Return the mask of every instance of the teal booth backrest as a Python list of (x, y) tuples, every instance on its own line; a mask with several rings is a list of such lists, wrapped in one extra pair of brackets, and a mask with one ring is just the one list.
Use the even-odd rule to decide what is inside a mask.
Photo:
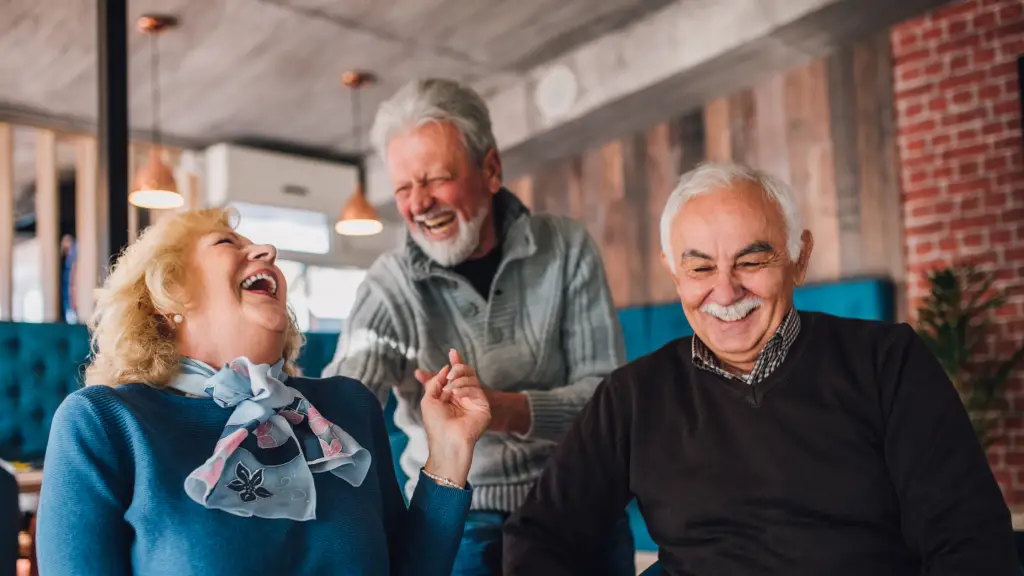
[[(82, 386), (84, 366), (89, 354), (88, 331), (83, 325), (0, 322), (0, 460), (17, 461), (39, 461), (44, 453), (52, 415), (64, 397)], [(304, 374), (319, 376), (334, 354), (338, 338), (337, 334), (313, 333), (306, 335), (306, 343), (299, 362)]]
[[(0, 459), (16, 461), (37, 461), (43, 457), (52, 415), (65, 396), (81, 386), (81, 371), (88, 354), (88, 336), (85, 328), (77, 325), (57, 324), (0, 323)], [(874, 280), (857, 280), (803, 287), (797, 290), (795, 302), (798, 309), (827, 312), (842, 316), (890, 321), (893, 317), (893, 286), (890, 282)], [(629, 360), (655, 350), (673, 339), (688, 335), (692, 332), (678, 303), (623, 309), (619, 311)], [(317, 377), (333, 356), (337, 342), (337, 334), (311, 333), (299, 361), (304, 374)]]
[(18, 460), (33, 460), (41, 457), (45, 449), (51, 416), (65, 396), (80, 387), (80, 374), (89, 349), (88, 334), (85, 326), (60, 324), (0, 323), (0, 459), (11, 461)]
[[(842, 317), (870, 320), (892, 321), (895, 316), (894, 285), (888, 281), (869, 279), (859, 279), (824, 284), (817, 284), (798, 288), (794, 295), (794, 305), (798, 310), (823, 312)], [(679, 303), (626, 308), (619, 310), (628, 360), (632, 360), (656, 350), (671, 340), (693, 334)]]

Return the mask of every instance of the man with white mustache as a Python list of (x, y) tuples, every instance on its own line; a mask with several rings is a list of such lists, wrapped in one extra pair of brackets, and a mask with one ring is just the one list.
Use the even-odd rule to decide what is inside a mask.
[(1009, 512), (955, 388), (921, 339), (908, 325), (854, 320), (794, 310), (793, 288), (803, 282), (814, 239), (803, 228), (791, 188), (759, 170), (737, 165), (705, 164), (682, 176), (665, 207), (661, 221), (662, 258), (695, 336), (682, 338), (613, 372), (600, 386), (556, 451), (528, 499), (505, 525), (504, 575), (531, 576), (586, 574), (580, 561), (601, 548), (598, 537), (626, 502), (635, 496), (659, 553), (659, 573), (671, 575), (784, 575), (789, 576), (1020, 575)]
[[(412, 81), (380, 106), (371, 136), (387, 167), (398, 209), (409, 228), (407, 245), (380, 257), (369, 270), (326, 375), (344, 374), (362, 381), (385, 402), (391, 389), (397, 393), (395, 423), (410, 439), (400, 459), (410, 496), (427, 456), (426, 438), (417, 409), (423, 383), (445, 366), (452, 347), (462, 353), (466, 365), (452, 368), (448, 386), (459, 386), (461, 377), (479, 378), (493, 412), (489, 431), (476, 443), (468, 480), (473, 486), (472, 506), (453, 575), (501, 574), (502, 524), (524, 499), (553, 450), (603, 377), (625, 362), (622, 335), (599, 254), (584, 226), (564, 217), (532, 214), (502, 183), (502, 167), (486, 105), (474, 91), (447, 79)], [(602, 539), (604, 551), (593, 558), (596, 574), (635, 575), (633, 540), (623, 508)]]

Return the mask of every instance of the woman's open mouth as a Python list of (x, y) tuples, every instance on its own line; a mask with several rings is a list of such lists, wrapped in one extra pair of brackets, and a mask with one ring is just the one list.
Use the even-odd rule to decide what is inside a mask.
[(276, 279), (273, 274), (267, 271), (258, 271), (245, 278), (240, 284), (241, 290), (270, 297), (276, 299), (278, 291), (278, 284)]

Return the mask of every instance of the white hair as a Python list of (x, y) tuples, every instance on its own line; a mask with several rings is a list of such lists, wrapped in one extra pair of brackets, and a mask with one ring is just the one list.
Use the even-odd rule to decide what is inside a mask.
[(460, 132), (463, 143), (474, 161), (480, 164), (489, 149), (496, 147), (489, 111), (483, 99), (473, 89), (452, 80), (436, 78), (425, 78), (409, 82), (379, 106), (371, 133), (371, 140), (381, 159), (386, 159), (386, 149), (391, 138), (398, 133), (432, 122), (451, 122)]
[(671, 245), (671, 230), (674, 219), (687, 201), (697, 196), (728, 187), (740, 181), (752, 182), (757, 185), (777, 203), (783, 215), (787, 230), (787, 249), (790, 259), (795, 262), (799, 259), (802, 247), (802, 238), (803, 226), (794, 194), (790, 186), (781, 180), (761, 170), (734, 163), (703, 163), (682, 175), (677, 185), (669, 197), (662, 214), (660, 224), (662, 250), (670, 264), (670, 268), (674, 273), (676, 264)]

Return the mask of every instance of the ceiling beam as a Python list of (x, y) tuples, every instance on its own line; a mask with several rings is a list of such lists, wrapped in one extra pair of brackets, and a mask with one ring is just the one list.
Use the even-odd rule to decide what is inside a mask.
[[(628, 26), (583, 45), (530, 70), (519, 79), (488, 97), (495, 134), (501, 149), (507, 180), (534, 170), (550, 160), (570, 156), (601, 143), (648, 127), (698, 107), (707, 101), (755, 84), (758, 80), (824, 56), (847, 43), (884, 29), (942, 3), (946, 0), (698, 0), (678, 1)], [(538, 87), (549, 81), (555, 110), (543, 111), (537, 102)]]
[[(95, 136), (98, 132), (98, 126), (96, 121), (72, 116), (54, 115), (35, 108), (8, 104), (0, 102), (0, 122), (51, 130), (63, 135), (75, 136), (80, 135), (88, 135)], [(208, 145), (206, 141), (177, 136), (161, 131), (161, 143), (173, 148), (194, 149), (201, 149)], [(148, 142), (152, 140), (152, 128), (130, 130), (130, 140), (141, 142)]]

